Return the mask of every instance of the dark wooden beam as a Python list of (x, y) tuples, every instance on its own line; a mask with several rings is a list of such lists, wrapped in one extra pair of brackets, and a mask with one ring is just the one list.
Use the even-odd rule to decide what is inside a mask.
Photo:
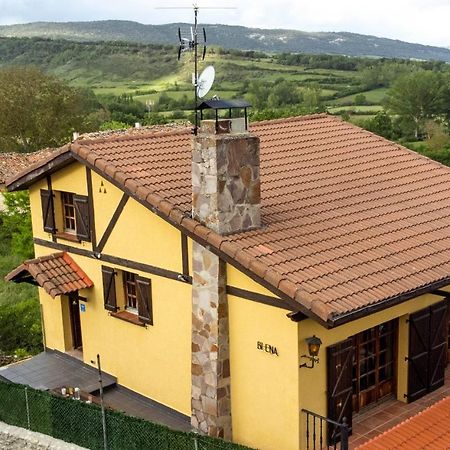
[(189, 261), (188, 246), (188, 242), (187, 237), (182, 231), (181, 233), (181, 242), (182, 262), (182, 271), (183, 275), (188, 276), (189, 276)]
[(67, 252), (109, 263), (118, 265), (132, 269), (171, 279), (189, 284), (193, 283), (191, 277), (186, 277), (181, 273), (179, 273), (147, 264), (137, 262), (126, 259), (105, 254), (100, 255), (88, 250), (82, 248), (72, 247), (64, 244), (51, 242), (38, 238), (34, 238), (33, 240), (36, 245), (40, 245), (45, 247)]
[(97, 251), (96, 234), (95, 222), (94, 205), (93, 189), (92, 180), (92, 174), (90, 168), (86, 167), (86, 177), (88, 197), (89, 216), (90, 228), (92, 248), (95, 253)]
[[(56, 230), (57, 232), (56, 225), (55, 215), (54, 200), (54, 196), (52, 186), (52, 182), (50, 174), (46, 176), (47, 186), (47, 188), (50, 193), (50, 200), (51, 204), (50, 209), (51, 207), (51, 213), (53, 216), (53, 222), (54, 226), (53, 230), (55, 231)], [(55, 233), (52, 233), (52, 240), (53, 242), (57, 242), (57, 238)]]
[(235, 287), (231, 286), (226, 286), (226, 291), (228, 295), (230, 295), (264, 304), (276, 307), (283, 309), (287, 309), (289, 310), (280, 298), (278, 298), (261, 294)]
[(439, 296), (443, 297), (447, 299), (450, 299), (450, 292), (447, 292), (440, 289), (433, 290), (435, 291), (430, 292), (430, 294)]
[(103, 250), (122, 212), (129, 198), (128, 194), (124, 193), (115, 211), (114, 212), (112, 217), (97, 247), (96, 252), (100, 254)]

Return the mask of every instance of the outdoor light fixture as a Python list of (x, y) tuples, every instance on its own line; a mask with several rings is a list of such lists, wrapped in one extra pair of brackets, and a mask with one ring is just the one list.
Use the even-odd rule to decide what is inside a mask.
[(305, 363), (301, 364), (299, 367), (313, 368), (315, 364), (315, 363), (319, 363), (319, 359), (318, 357), (320, 346), (322, 343), (321, 339), (313, 335), (313, 336), (305, 339), (306, 343), (308, 346), (309, 357), (308, 355), (302, 355), (301, 358), (306, 358), (310, 360), (311, 364)]

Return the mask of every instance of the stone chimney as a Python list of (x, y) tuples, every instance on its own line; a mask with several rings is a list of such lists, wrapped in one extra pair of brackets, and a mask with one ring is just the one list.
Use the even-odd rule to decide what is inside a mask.
[(232, 120), (206, 120), (202, 121), (199, 133), (193, 140), (192, 169), (193, 209), (193, 217), (220, 234), (229, 234), (252, 229), (260, 227), (260, 185), (259, 138), (247, 132), (241, 133), (233, 133), (231, 129)]
[[(193, 138), (192, 147), (193, 217), (208, 227), (221, 234), (228, 234), (258, 228), (260, 221), (259, 139), (247, 132), (234, 134), (231, 129), (232, 120), (202, 121), (199, 134)], [(191, 423), (193, 427), (209, 435), (232, 440), (231, 404), (231, 387), (228, 324), (228, 308), (226, 290), (226, 264), (217, 256), (194, 241), (193, 246), (192, 322), (192, 393), (191, 404), (192, 408)]]

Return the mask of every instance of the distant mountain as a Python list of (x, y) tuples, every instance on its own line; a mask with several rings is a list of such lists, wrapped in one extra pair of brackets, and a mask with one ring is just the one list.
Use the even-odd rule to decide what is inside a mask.
[[(313, 33), (281, 29), (273, 30), (211, 24), (206, 26), (208, 43), (228, 48), (278, 53), (289, 52), (340, 54), (352, 56), (367, 56), (393, 58), (402, 58), (426, 60), (442, 60), (450, 63), (450, 49), (423, 45), (366, 35), (344, 32), (321, 32)], [(78, 41), (121, 41), (143, 43), (176, 43), (178, 26), (188, 32), (190, 24), (145, 25), (130, 21), (111, 21), (104, 21), (55, 23), (49, 22), (39, 22), (20, 25), (0, 26), (0, 36), (11, 37), (44, 37), (52, 39), (64, 39)]]

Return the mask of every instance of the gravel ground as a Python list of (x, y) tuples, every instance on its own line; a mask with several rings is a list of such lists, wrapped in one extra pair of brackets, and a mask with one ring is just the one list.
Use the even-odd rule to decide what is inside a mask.
[(43, 434), (34, 432), (21, 428), (13, 426), (0, 422), (0, 450), (70, 450), (86, 450), (81, 447), (59, 440)]
[(30, 442), (24, 439), (4, 433), (0, 433), (0, 450), (20, 450), (24, 449), (37, 450), (47, 450), (49, 447)]

